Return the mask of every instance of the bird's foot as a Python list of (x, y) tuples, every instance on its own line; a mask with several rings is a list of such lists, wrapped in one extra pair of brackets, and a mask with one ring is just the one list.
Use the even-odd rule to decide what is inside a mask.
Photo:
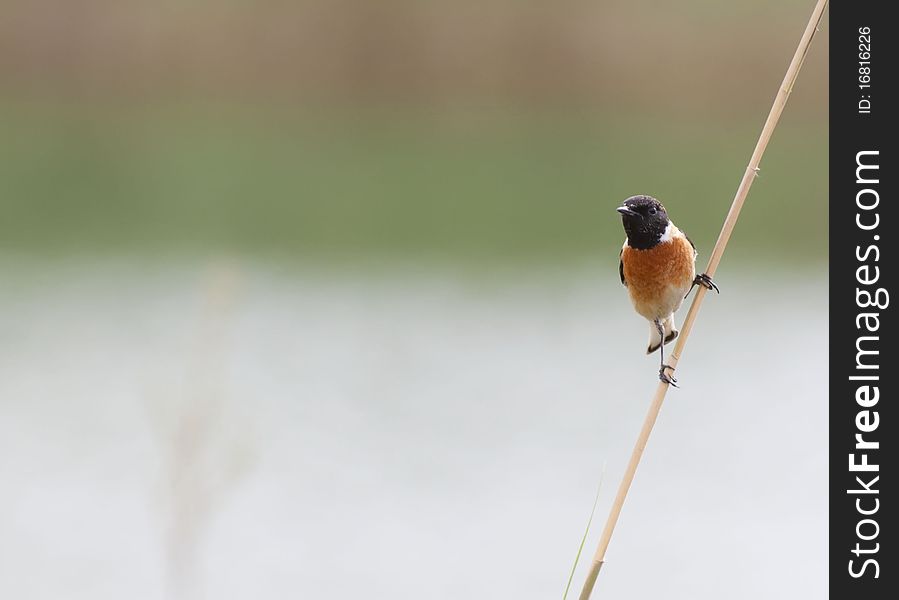
[(664, 382), (674, 387), (679, 387), (676, 383), (677, 380), (672, 376), (667, 374), (666, 371), (667, 369), (674, 370), (670, 365), (663, 364), (659, 370), (659, 377), (660, 381)]
[(716, 293), (721, 293), (717, 286), (713, 281), (710, 276), (704, 273), (698, 275), (694, 278), (693, 285), (701, 285), (707, 289), (716, 291)]

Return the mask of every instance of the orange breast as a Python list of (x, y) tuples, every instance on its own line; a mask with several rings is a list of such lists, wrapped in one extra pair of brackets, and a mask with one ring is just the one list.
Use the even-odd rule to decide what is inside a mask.
[(678, 309), (695, 276), (695, 251), (683, 234), (677, 231), (669, 242), (658, 243), (655, 247), (645, 250), (635, 249), (625, 245), (621, 257), (625, 279), (631, 299), (638, 313), (648, 319), (665, 318)]

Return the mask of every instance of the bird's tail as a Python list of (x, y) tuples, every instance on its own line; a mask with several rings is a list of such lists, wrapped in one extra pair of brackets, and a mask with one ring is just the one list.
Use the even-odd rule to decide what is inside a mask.
[[(671, 315), (662, 322), (666, 345), (672, 341), (677, 337), (679, 332), (676, 328), (673, 315)], [(647, 352), (648, 355), (654, 352), (661, 346), (662, 339), (654, 322), (650, 322), (650, 337)]]

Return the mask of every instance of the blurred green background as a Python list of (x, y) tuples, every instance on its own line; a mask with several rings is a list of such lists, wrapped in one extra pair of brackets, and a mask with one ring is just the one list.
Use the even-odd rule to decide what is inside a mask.
[[(658, 355), (644, 356), (647, 329), (618, 280), (618, 255), (624, 236), (615, 208), (628, 196), (644, 192), (659, 197), (706, 261), (813, 4), (812, 0), (297, 0), (6, 0), (0, 10), (0, 598), (80, 599), (487, 598), (560, 598), (604, 460), (609, 468), (596, 516), (605, 515), (657, 378)], [(682, 386), (662, 416), (613, 541), (614, 559), (601, 581), (608, 598), (720, 599), (814, 598), (826, 595), (826, 437), (827, 23), (823, 23), (715, 278), (723, 291), (706, 302), (677, 375)], [(772, 560), (771, 539), (790, 539), (790, 560)]]
[[(222, 253), (305, 261), (350, 262), (364, 259), (460, 263), (568, 263), (617, 253), (623, 234), (614, 207), (626, 196), (643, 192), (658, 196), (707, 257), (806, 18), (808, 2), (723, 3), (711, 0), (624, 2), (507, 0), (443, 2), (403, 0), (141, 2), (136, 1), (6, 2), (0, 32), (0, 240), (6, 255), (202, 255)], [(780, 259), (819, 262), (826, 256), (826, 28), (803, 72), (740, 221), (728, 261), (756, 263)]]

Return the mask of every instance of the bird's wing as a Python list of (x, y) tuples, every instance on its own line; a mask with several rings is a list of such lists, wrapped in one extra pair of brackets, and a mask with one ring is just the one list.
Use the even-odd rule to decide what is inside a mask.
[(619, 255), (619, 272), (621, 283), (627, 287), (627, 283), (625, 279), (624, 273), (623, 262), (621, 258), (623, 254), (623, 247)]
[(698, 255), (698, 251), (696, 249), (695, 245), (689, 237), (684, 233), (684, 236), (691, 245), (693, 249), (694, 253), (694, 257)]

